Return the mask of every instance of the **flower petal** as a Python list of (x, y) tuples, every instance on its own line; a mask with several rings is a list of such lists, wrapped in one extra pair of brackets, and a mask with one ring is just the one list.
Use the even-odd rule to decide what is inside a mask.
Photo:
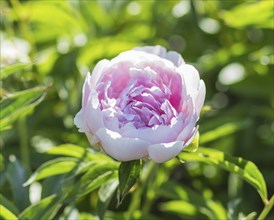
[(182, 78), (184, 81), (184, 86), (185, 84), (187, 94), (191, 96), (195, 101), (198, 94), (198, 90), (200, 83), (200, 79), (198, 71), (192, 66), (187, 64), (182, 64), (178, 69), (179, 73), (180, 73)]
[(103, 76), (104, 74), (102, 73), (106, 70), (110, 63), (110, 61), (106, 59), (99, 61), (94, 68), (92, 72), (92, 74), (89, 81), (90, 89), (95, 89), (95, 88), (97, 84)]
[(171, 159), (179, 154), (185, 146), (184, 147), (184, 142), (180, 141), (176, 141), (174, 142), (168, 143), (164, 143), (151, 145), (148, 147), (148, 151), (149, 157), (158, 163), (162, 163)]
[(170, 60), (172, 62), (178, 67), (183, 64), (185, 63), (181, 55), (178, 53), (174, 51), (171, 51), (166, 54), (166, 59)]
[(203, 80), (200, 80), (199, 90), (195, 101), (196, 113), (197, 116), (199, 116), (204, 103), (206, 92), (206, 90), (205, 85)]
[(184, 64), (184, 61), (181, 55), (178, 53), (174, 51), (167, 52), (165, 48), (159, 45), (155, 46), (151, 46), (137, 47), (132, 50), (134, 50), (141, 51), (152, 54), (156, 55), (164, 59), (166, 59), (172, 62), (175, 66), (179, 67), (182, 64)]
[(89, 97), (88, 102), (89, 103), (84, 110), (84, 114), (85, 122), (87, 127), (91, 133), (95, 134), (97, 130), (103, 127), (104, 127), (103, 116), (102, 111), (101, 111), (97, 93), (93, 91), (91, 96)]
[(76, 115), (74, 119), (74, 123), (77, 127), (79, 130), (79, 132), (85, 132), (85, 129), (83, 121), (83, 110), (81, 109)]
[(173, 129), (168, 126), (162, 125), (160, 125), (156, 127), (158, 128), (149, 128), (151, 127), (145, 128), (141, 128), (137, 129), (135, 128), (128, 130), (124, 131), (122, 134), (122, 136), (130, 138), (136, 138), (144, 140), (150, 143), (151, 144), (174, 141), (178, 135), (178, 133)]
[(109, 130), (105, 128), (101, 128), (96, 132), (96, 136), (100, 139), (102, 147), (106, 153), (117, 160), (122, 161), (127, 161), (134, 160), (147, 157), (148, 155), (147, 150), (149, 143), (145, 141), (141, 140), (137, 138), (125, 138), (120, 135), (120, 134)]

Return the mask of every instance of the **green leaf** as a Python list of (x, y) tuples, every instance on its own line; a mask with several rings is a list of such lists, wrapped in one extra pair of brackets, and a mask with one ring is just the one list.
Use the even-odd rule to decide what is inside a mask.
[[(197, 216), (197, 214), (201, 214), (206, 216), (210, 219), (227, 219), (227, 214), (225, 209), (220, 202), (215, 201), (201, 192), (197, 192), (184, 185), (174, 182), (170, 181), (166, 182), (160, 187), (159, 194), (167, 198), (172, 199), (172, 201), (165, 203), (161, 203), (161, 209), (182, 215), (189, 216)], [(178, 206), (185, 205), (180, 207), (187, 207), (187, 208), (183, 210), (179, 209), (177, 211), (174, 206)]]
[(209, 143), (207, 142), (213, 141), (219, 138), (232, 134), (241, 129), (249, 125), (250, 123), (249, 119), (245, 121), (237, 122), (232, 122), (226, 123), (220, 126), (215, 129), (203, 133), (200, 137), (200, 144)]
[(3, 220), (16, 220), (18, 219), (12, 212), (2, 205), (0, 203), (0, 219)]
[(199, 146), (199, 132), (197, 132), (197, 133), (193, 140), (191, 144), (184, 148), (183, 151), (189, 152), (193, 152), (197, 151), (197, 150)]
[(52, 219), (58, 210), (61, 206), (60, 202), (61, 198), (55, 195), (53, 195), (48, 197), (47, 197), (37, 203), (32, 205), (26, 209), (19, 215), (19, 219), (28, 220), (47, 220)]
[(262, 199), (265, 203), (267, 200), (267, 193), (266, 184), (263, 176), (255, 164), (240, 157), (236, 158), (229, 155), (223, 152), (213, 149), (209, 149), (200, 147), (195, 153), (183, 153), (179, 154), (179, 158), (183, 160), (188, 162), (193, 161), (202, 162), (214, 165), (221, 167), (230, 172), (236, 173), (242, 177), (246, 181), (256, 188)]
[(117, 177), (117, 170), (118, 168), (117, 163), (103, 162), (105, 163), (93, 164), (89, 167), (89, 168), (87, 172), (80, 177), (78, 178), (73, 178), (75, 177), (70, 178), (70, 175), (64, 182), (62, 188), (63, 191), (69, 194), (67, 198), (68, 203), (69, 202), (73, 201), (76, 199), (80, 198), (85, 195), (98, 188), (104, 184), (112, 179), (116, 179)]
[(27, 187), (23, 187), (23, 183), (27, 180), (27, 172), (22, 164), (13, 156), (10, 157), (10, 162), (7, 167), (7, 171), (6, 173), (7, 179), (9, 182), (12, 192), (14, 200), (14, 202), (16, 206), (20, 211), (24, 209), (30, 204), (29, 199), (29, 188)]
[(274, 20), (273, 7), (273, 2), (271, 1), (260, 1), (258, 2), (254, 2), (253, 4), (247, 3), (237, 6), (233, 9), (229, 11), (223, 12), (221, 15), (227, 25), (232, 27), (239, 28), (249, 26), (254, 26), (260, 28), (268, 28), (272, 29), (274, 28), (273, 24)]
[(2, 80), (6, 78), (10, 75), (17, 72), (22, 70), (26, 68), (31, 66), (31, 64), (27, 63), (18, 63), (10, 65), (9, 65), (3, 68), (1, 68), (0, 80)]
[(29, 185), (34, 182), (38, 180), (44, 179), (44, 178), (60, 174), (64, 174), (71, 171), (77, 164), (78, 162), (78, 160), (74, 158), (56, 158), (58, 159), (51, 160), (46, 162), (39, 167), (32, 175), (24, 185), (25, 186)]
[(198, 212), (198, 210), (196, 204), (192, 204), (186, 201), (180, 200), (175, 200), (167, 202), (161, 204), (160, 207), (160, 208), (162, 211), (174, 213), (179, 215), (190, 216), (197, 216)]
[(4, 158), (2, 154), (0, 154), (0, 172), (4, 170), (4, 166), (5, 166), (4, 162)]
[(15, 120), (33, 110), (35, 106), (39, 104), (44, 98), (46, 93), (47, 87), (40, 86), (35, 88), (30, 89), (15, 93), (6, 98), (2, 100), (1, 99), (0, 106), (1, 111), (0, 114), (0, 119), (1, 123), (0, 130), (8, 129), (6, 128), (11, 125)]
[(104, 184), (109, 180), (117, 177), (116, 171), (118, 168), (115, 163), (103, 163), (91, 167), (89, 171), (81, 178), (80, 187), (80, 197), (84, 196), (85, 195)]
[(118, 200), (118, 205), (120, 204), (128, 193), (131, 188), (136, 182), (140, 174), (141, 165), (141, 161), (139, 160), (132, 160), (134, 161), (122, 162), (121, 162), (118, 173), (119, 177), (119, 181)]
[(0, 200), (1, 204), (9, 210), (16, 215), (20, 214), (19, 213), (18, 209), (16, 208), (14, 204), (1, 194), (0, 195)]
[(47, 151), (48, 154), (56, 155), (60, 155), (69, 156), (71, 157), (87, 159), (93, 161), (93, 160), (100, 161), (104, 160), (113, 161), (111, 158), (103, 154), (95, 153), (94, 154), (90, 153), (87, 149), (80, 146), (75, 145), (71, 144), (64, 144), (52, 148)]
[(113, 195), (119, 184), (119, 183), (118, 179), (112, 179), (101, 186), (98, 192), (99, 202), (98, 200), (97, 207), (97, 213), (100, 219), (104, 219), (104, 215), (107, 208), (111, 200)]

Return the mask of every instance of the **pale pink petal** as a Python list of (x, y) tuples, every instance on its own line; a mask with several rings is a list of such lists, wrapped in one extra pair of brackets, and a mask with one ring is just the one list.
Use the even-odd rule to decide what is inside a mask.
[(178, 67), (183, 64), (185, 63), (181, 55), (178, 53), (174, 51), (171, 51), (166, 54), (166, 59), (170, 60), (172, 62)]
[(196, 113), (197, 116), (199, 116), (204, 103), (206, 93), (206, 89), (205, 86), (204, 81), (200, 80), (200, 82), (198, 94), (195, 101)]
[(184, 63), (184, 61), (181, 55), (178, 53), (174, 51), (167, 52), (165, 48), (161, 46), (157, 45), (158, 46), (147, 46), (134, 48), (134, 50), (141, 51), (143, 51), (147, 53), (156, 55), (164, 59), (166, 59), (172, 62), (177, 67)]
[(191, 96), (195, 101), (198, 94), (198, 90), (200, 83), (200, 79), (198, 71), (192, 66), (187, 64), (182, 64), (178, 69), (179, 73), (180, 73), (182, 78), (184, 81), (184, 86), (185, 84), (187, 94)]
[(182, 141), (186, 142), (191, 136), (191, 134), (192, 134), (195, 127), (196, 122), (196, 118), (192, 117), (190, 121), (187, 125), (178, 136), (177, 139), (178, 141)]
[(153, 128), (148, 127), (144, 128), (140, 128), (138, 129), (134, 128), (126, 130), (122, 133), (122, 136), (132, 138), (138, 138), (146, 141), (152, 144), (164, 142), (170, 142), (176, 140), (177, 137), (179, 133), (178, 132), (174, 127), (162, 125), (160, 125)]
[(151, 46), (137, 47), (133, 49), (139, 51), (144, 51), (144, 52), (156, 55), (162, 58), (165, 58), (166, 56), (166, 49), (163, 47), (158, 45), (156, 46)]
[(188, 146), (190, 143), (191, 145), (191, 143), (195, 137), (198, 131), (199, 126), (198, 126), (193, 130), (192, 134), (191, 134), (189, 139), (187, 140), (185, 141), (187, 141), (185, 145), (186, 146)]
[(117, 160), (122, 161), (127, 161), (139, 159), (147, 157), (148, 153), (147, 152), (147, 148), (149, 144), (148, 142), (141, 140), (137, 138), (125, 138), (123, 137), (119, 134), (115, 132), (109, 130), (105, 128), (101, 128), (96, 132), (96, 136), (100, 139), (102, 147), (106, 153)]
[(79, 130), (79, 132), (85, 132), (86, 129), (85, 129), (83, 121), (84, 120), (83, 117), (83, 110), (81, 109), (76, 115), (74, 119), (74, 123), (77, 127)]
[(92, 74), (89, 81), (90, 89), (95, 89), (98, 82), (100, 82), (100, 80), (103, 76), (104, 71), (109, 67), (110, 63), (110, 61), (105, 59), (100, 61), (99, 61), (94, 68), (92, 72)]
[(162, 163), (171, 159), (176, 156), (181, 152), (184, 147), (184, 142), (180, 141), (174, 141), (176, 142), (167, 143), (163, 143), (151, 145), (148, 147), (148, 151), (149, 157), (153, 160), (158, 163)]
[(103, 127), (104, 127), (102, 110), (101, 111), (97, 93), (93, 91), (91, 96), (89, 97), (88, 101), (89, 103), (84, 110), (84, 116), (85, 120), (84, 122), (88, 128), (91, 133), (95, 134), (97, 130)]

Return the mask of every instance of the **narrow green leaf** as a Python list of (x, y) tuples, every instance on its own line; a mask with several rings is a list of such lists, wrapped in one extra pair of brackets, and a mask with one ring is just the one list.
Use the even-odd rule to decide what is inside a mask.
[(38, 87), (30, 89), (15, 93), (6, 98), (2, 100), (1, 99), (0, 106), (1, 111), (0, 114), (0, 119), (1, 123), (0, 130), (3, 130), (10, 126), (17, 118), (22, 116), (33, 110), (35, 106), (39, 104), (43, 99), (44, 98), (46, 93), (47, 87), (41, 87), (43, 86), (39, 87)]
[[(165, 203), (160, 207), (164, 210), (183, 215), (190, 216), (196, 215), (198, 213), (206, 216), (210, 219), (227, 219), (227, 214), (225, 209), (220, 202), (213, 200), (209, 197), (204, 196), (201, 192), (197, 192), (184, 185), (175, 182), (169, 181), (163, 184), (160, 188), (158, 194), (170, 199), (175, 202), (173, 205), (177, 205), (185, 203), (185, 206), (189, 207), (189, 210), (175, 210), (171, 207), (172, 203)], [(191, 206), (195, 203), (195, 207)]]
[(12, 212), (2, 205), (0, 203), (0, 219), (3, 220), (16, 220), (18, 219)]
[(64, 192), (68, 193), (68, 196), (66, 200), (68, 202), (74, 201), (79, 198), (80, 198), (85, 195), (98, 188), (104, 184), (112, 179), (118, 178), (117, 177), (117, 172), (118, 168), (117, 163), (111, 163), (107, 162), (109, 163), (105, 163), (93, 164), (91, 165), (86, 173), (82, 175), (78, 178), (68, 175), (68, 176), (63, 183), (62, 188)]
[(88, 149), (84, 148), (83, 147), (71, 144), (64, 144), (52, 148), (47, 151), (48, 154), (57, 155), (69, 156), (71, 157), (87, 159), (92, 161), (94, 160), (99, 161), (104, 160), (113, 161), (110, 157), (106, 156), (103, 154), (97, 154), (95, 153), (93, 154), (88, 151)]
[(215, 129), (209, 131), (202, 134), (201, 133), (200, 140), (200, 144), (209, 143), (207, 142), (213, 141), (222, 137), (232, 134), (245, 127), (249, 125), (250, 122), (248, 121), (242, 121), (240, 122), (231, 122), (224, 124), (220, 126)]
[(1, 194), (0, 195), (0, 203), (9, 210), (13, 213), (15, 214), (13, 215), (18, 215), (19, 213), (19, 212), (15, 205), (4, 196)]
[(192, 204), (186, 201), (180, 200), (174, 200), (172, 201), (166, 202), (161, 204), (160, 207), (161, 210), (165, 212), (169, 212), (174, 213), (179, 215), (190, 216), (196, 216), (197, 218), (198, 210), (196, 204)]
[(117, 173), (114, 171), (116, 171), (118, 167), (114, 164), (106, 163), (102, 163), (104, 164), (99, 164), (92, 167), (91, 168), (81, 179), (81, 183), (80, 187), (81, 189), (80, 197), (84, 196), (85, 195), (104, 184), (109, 180), (117, 177)]
[(0, 173), (3, 169), (4, 171), (4, 158), (2, 154), (0, 154)]
[(30, 204), (29, 199), (29, 188), (27, 187), (23, 187), (23, 183), (27, 180), (27, 172), (23, 165), (13, 156), (10, 157), (10, 162), (7, 166), (7, 172), (5, 173), (13, 194), (14, 202), (17, 208), (21, 211), (27, 207)]
[(191, 144), (184, 148), (183, 151), (189, 152), (193, 152), (197, 151), (197, 150), (199, 146), (199, 131), (194, 138)]
[(61, 198), (55, 195), (53, 195), (46, 198), (45, 198), (37, 203), (30, 206), (26, 209), (19, 215), (19, 219), (26, 220), (47, 220), (52, 219), (60, 207), (61, 206), (60, 202)]
[(58, 158), (46, 162), (39, 167), (32, 175), (24, 185), (25, 186), (29, 185), (34, 182), (38, 180), (44, 179), (44, 178), (60, 174), (64, 174), (70, 171), (77, 165), (78, 161), (76, 158)]
[(204, 148), (200, 147), (195, 153), (188, 153), (182, 152), (178, 157), (183, 160), (188, 162), (193, 161), (202, 162), (218, 166), (223, 168), (230, 172), (236, 173), (242, 177), (246, 181), (256, 188), (262, 199), (264, 203), (267, 201), (267, 193), (266, 184), (263, 176), (255, 164), (250, 161), (245, 160), (239, 157), (233, 157), (223, 152), (213, 149)]
[(27, 63), (18, 63), (10, 65), (9, 65), (3, 68), (1, 68), (0, 80), (2, 80), (6, 78), (10, 75), (17, 72), (22, 70), (26, 68), (31, 66), (31, 64)]
[(116, 179), (112, 179), (101, 186), (98, 192), (99, 202), (98, 200), (97, 207), (97, 213), (100, 219), (104, 219), (104, 215), (107, 208), (111, 200), (113, 195), (119, 184), (119, 183), (118, 179), (114, 178)]
[(131, 188), (136, 182), (139, 176), (141, 167), (141, 161), (139, 160), (132, 160), (134, 161), (122, 162), (121, 162), (118, 173), (119, 177), (119, 181), (118, 200), (118, 206), (122, 202), (124, 198), (127, 194)]

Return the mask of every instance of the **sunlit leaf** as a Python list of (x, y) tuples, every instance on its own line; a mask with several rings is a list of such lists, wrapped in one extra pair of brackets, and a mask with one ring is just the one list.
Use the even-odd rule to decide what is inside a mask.
[(229, 11), (224, 12), (223, 11), (222, 16), (227, 25), (238, 28), (240, 27), (253, 26), (261, 28), (269, 28), (273, 29), (274, 28), (273, 24), (274, 20), (273, 8), (274, 9), (272, 1), (258, 1), (260, 2), (246, 3), (242, 4)]
[(30, 89), (15, 93), (4, 99), (0, 101), (0, 110), (1, 108), (0, 117), (1, 123), (0, 130), (4, 130), (5, 129), (10, 125), (18, 118), (24, 115), (34, 109), (34, 107), (40, 103), (44, 98), (46, 93), (47, 87), (41, 87), (43, 86), (39, 87), (38, 87)]
[(196, 204), (192, 204), (188, 202), (181, 200), (174, 200), (168, 202), (162, 203), (160, 207), (162, 211), (175, 213), (175, 214), (187, 216), (197, 216), (198, 212)]
[(70, 171), (77, 165), (78, 161), (77, 159), (73, 158), (56, 158), (58, 159), (51, 160), (46, 162), (39, 167), (32, 175), (24, 185), (26, 186), (29, 185), (35, 181), (37, 181), (45, 178), (48, 177), (60, 174), (64, 174)]
[(69, 201), (73, 201), (76, 199), (78, 199), (96, 189), (103, 185), (112, 179), (116, 179), (117, 177), (117, 171), (118, 167), (116, 163), (107, 162), (100, 162), (102, 163), (94, 164), (89, 167), (88, 171), (82, 175), (80, 179), (72, 179), (68, 177), (66, 181), (63, 185), (63, 191), (67, 191), (69, 195), (67, 199)]
[(136, 182), (140, 174), (141, 165), (140, 160), (132, 160), (134, 161), (122, 162), (121, 163), (119, 169), (119, 181), (118, 200), (118, 204), (120, 204), (131, 188)]
[(14, 215), (16, 214), (14, 214), (9, 210), (7, 208), (0, 204), (0, 219), (3, 220), (15, 220), (19, 219)]
[(59, 155), (68, 156), (72, 157), (85, 159), (85, 158), (92, 161), (93, 160), (98, 160), (96, 161), (103, 160), (108, 160), (113, 161), (111, 158), (105, 155), (100, 153), (96, 154), (95, 153), (93, 154), (86, 149), (80, 146), (75, 145), (71, 144), (64, 144), (52, 148), (47, 151), (48, 154)]
[(60, 207), (62, 205), (59, 203), (61, 198), (56, 195), (52, 195), (30, 206), (26, 209), (19, 215), (19, 219), (30, 220), (47, 220), (52, 219), (52, 218), (56, 213)]
[(17, 72), (22, 70), (26, 68), (27, 67), (31, 66), (31, 64), (25, 63), (18, 63), (10, 65), (9, 65), (3, 68), (1, 68), (0, 73), (1, 71), (0, 76), (0, 80), (2, 80), (6, 78), (10, 75)]
[(118, 175), (114, 173), (116, 171), (118, 167), (117, 168), (116, 164), (107, 163), (103, 163), (91, 167), (89, 171), (81, 178), (80, 187), (81, 190), (80, 197), (87, 194), (97, 188), (106, 183), (106, 181), (110, 180), (112, 178), (116, 178), (114, 177)]
[(15, 214), (13, 215), (18, 215), (19, 212), (15, 205), (5, 197), (1, 194), (0, 195), (0, 200), (1, 204), (13, 213)]
[(256, 188), (264, 202), (267, 200), (267, 193), (266, 184), (262, 174), (261, 173), (254, 163), (251, 162), (239, 157), (233, 157), (223, 152), (213, 149), (204, 148), (200, 147), (195, 153), (188, 153), (182, 152), (178, 157), (183, 160), (188, 162), (192, 161), (203, 162), (221, 167), (227, 170), (227, 171), (235, 173), (239, 175), (254, 187)]
[(250, 121), (241, 121), (239, 122), (230, 122), (222, 125), (216, 128), (202, 134), (201, 133), (200, 140), (200, 144), (204, 144), (211, 141), (218, 139), (225, 136), (230, 135), (236, 132), (241, 129), (245, 128), (246, 127), (250, 124)]

